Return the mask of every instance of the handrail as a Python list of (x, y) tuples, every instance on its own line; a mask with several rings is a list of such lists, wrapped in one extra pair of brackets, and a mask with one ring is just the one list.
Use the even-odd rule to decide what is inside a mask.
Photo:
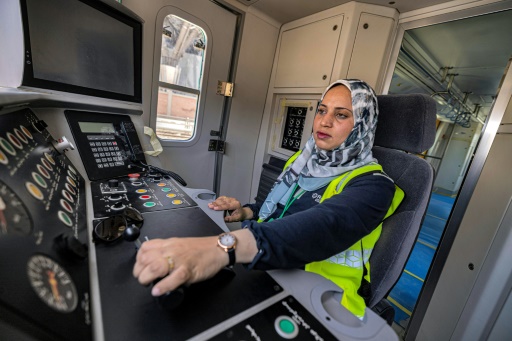
[[(452, 109), (448, 113), (444, 115), (455, 123), (465, 127), (469, 127), (469, 118), (482, 124), (485, 124), (482, 120), (478, 115), (481, 105), (479, 104), (475, 104), (475, 108), (471, 109), (466, 103), (470, 92), (464, 92), (465, 96), (462, 100), (452, 93), (449, 88), (447, 90), (441, 91), (437, 91), (431, 94), (430, 98), (434, 98), (437, 96), (441, 97)], [(457, 108), (449, 102), (453, 99), (458, 102), (459, 106)], [(441, 95), (448, 95), (450, 98), (446, 99)], [(453, 112), (454, 112), (454, 115), (447, 115)], [(462, 112), (461, 107), (466, 110)], [(453, 79), (453, 77), (450, 78)]]

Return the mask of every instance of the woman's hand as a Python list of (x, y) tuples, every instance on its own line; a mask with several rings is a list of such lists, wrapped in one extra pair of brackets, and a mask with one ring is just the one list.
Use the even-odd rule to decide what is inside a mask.
[(208, 204), (209, 208), (217, 211), (220, 210), (225, 210), (231, 213), (227, 215), (223, 218), (227, 222), (236, 222), (250, 219), (254, 216), (252, 212), (248, 207), (243, 208), (241, 204), (236, 198), (221, 196), (214, 201)]
[(205, 280), (213, 276), (228, 264), (229, 259), (227, 254), (217, 246), (217, 237), (205, 237), (201, 238), (184, 238), (154, 239), (143, 243), (137, 254), (136, 263), (133, 270), (133, 274), (142, 285), (148, 285), (157, 279), (162, 278), (152, 289), (152, 296), (159, 296), (169, 291), (174, 290), (183, 284), (189, 284)]
[[(138, 252), (135, 265), (132, 273), (142, 285), (147, 285), (161, 278), (159, 282), (155, 284), (152, 290), (152, 296), (159, 296), (184, 284), (190, 284), (211, 278), (229, 263), (229, 255), (217, 245), (218, 236), (211, 237), (155, 239), (144, 242)], [(255, 238), (250, 229), (241, 229), (231, 233), (237, 237), (237, 242), (235, 250), (237, 263), (251, 263), (258, 251)]]

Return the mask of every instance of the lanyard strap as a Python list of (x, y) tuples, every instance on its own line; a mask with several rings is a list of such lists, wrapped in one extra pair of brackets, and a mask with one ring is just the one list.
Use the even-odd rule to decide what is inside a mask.
[(282, 218), (288, 209), (298, 197), (300, 197), (305, 191), (305, 190), (301, 188), (296, 192), (295, 192), (299, 184), (295, 183), (294, 186), (292, 193), (292, 194), (288, 199), (286, 204), (281, 214), (278, 219)]

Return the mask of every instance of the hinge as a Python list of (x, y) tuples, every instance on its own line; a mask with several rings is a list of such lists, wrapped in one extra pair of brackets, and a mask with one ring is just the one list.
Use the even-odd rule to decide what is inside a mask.
[(223, 154), (225, 150), (225, 141), (211, 139), (209, 142), (208, 151), (214, 151), (219, 152)]
[(218, 81), (217, 90), (217, 94), (220, 95), (227, 97), (232, 97), (233, 95), (233, 91), (234, 83), (222, 81)]

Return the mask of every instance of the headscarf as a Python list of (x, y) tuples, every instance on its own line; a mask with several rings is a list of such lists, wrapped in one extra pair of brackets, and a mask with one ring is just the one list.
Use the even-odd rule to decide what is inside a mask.
[(336, 85), (340, 84), (348, 88), (351, 92), (354, 121), (354, 127), (344, 142), (338, 147), (332, 150), (324, 150), (317, 148), (313, 135), (308, 140), (298, 157), (281, 173), (262, 206), (259, 213), (259, 220), (263, 221), (276, 210), (277, 203), (285, 204), (292, 193), (294, 188), (293, 184), (297, 182), (300, 187), (308, 191), (312, 191), (324, 186), (338, 176), (346, 172), (376, 161), (373, 157), (372, 150), (378, 115), (377, 97), (373, 89), (364, 81), (353, 79), (336, 81), (328, 86), (321, 96), (321, 102), (329, 90)]

